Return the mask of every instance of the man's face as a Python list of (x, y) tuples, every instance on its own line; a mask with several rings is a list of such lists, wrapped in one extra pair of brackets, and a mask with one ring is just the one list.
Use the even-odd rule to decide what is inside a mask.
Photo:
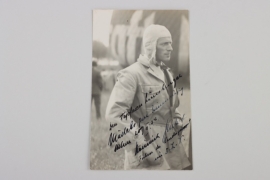
[(166, 62), (170, 60), (170, 56), (173, 49), (172, 46), (172, 39), (169, 37), (161, 37), (163, 38), (159, 38), (157, 42), (156, 51), (156, 55), (157, 61), (159, 61)]

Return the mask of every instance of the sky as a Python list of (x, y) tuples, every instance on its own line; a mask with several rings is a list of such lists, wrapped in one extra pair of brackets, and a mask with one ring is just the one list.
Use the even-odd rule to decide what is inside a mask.
[(108, 47), (109, 43), (110, 24), (111, 19), (113, 11), (114, 10), (93, 10), (93, 40), (96, 40), (101, 42), (106, 46)]

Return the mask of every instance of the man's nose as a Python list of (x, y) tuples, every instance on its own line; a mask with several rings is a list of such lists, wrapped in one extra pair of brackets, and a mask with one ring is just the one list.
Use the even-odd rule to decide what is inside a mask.
[(168, 51), (172, 51), (173, 50), (172, 45), (168, 45), (167, 49)]

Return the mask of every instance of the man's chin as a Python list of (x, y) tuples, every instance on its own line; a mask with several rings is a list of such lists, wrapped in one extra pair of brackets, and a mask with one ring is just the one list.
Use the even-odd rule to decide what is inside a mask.
[(170, 61), (170, 57), (166, 58), (165, 59), (164, 57), (163, 62), (167, 62)]
[(165, 57), (161, 60), (159, 61), (163, 61), (161, 62), (166, 63), (170, 61), (170, 57)]

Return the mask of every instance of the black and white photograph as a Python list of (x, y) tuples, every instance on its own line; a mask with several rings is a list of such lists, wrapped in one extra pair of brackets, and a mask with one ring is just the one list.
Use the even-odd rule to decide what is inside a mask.
[(192, 170), (192, 149), (191, 126), (192, 119), (190, 97), (191, 99), (189, 55), (189, 10), (93, 10), (92, 78), (90, 136), (90, 169), (97, 170)]
[(146, 1), (140, 0), (133, 1), (121, 0), (108, 1), (104, 0), (49, 0), (45, 1), (29, 0), (0, 0), (0, 180), (151, 180), (199, 180), (270, 180), (270, 133), (269, 129), (270, 125), (270, 84), (270, 0), (253, 1), (249, 0), (227, 1), (222, 0), (186, 1), (150, 0)]

